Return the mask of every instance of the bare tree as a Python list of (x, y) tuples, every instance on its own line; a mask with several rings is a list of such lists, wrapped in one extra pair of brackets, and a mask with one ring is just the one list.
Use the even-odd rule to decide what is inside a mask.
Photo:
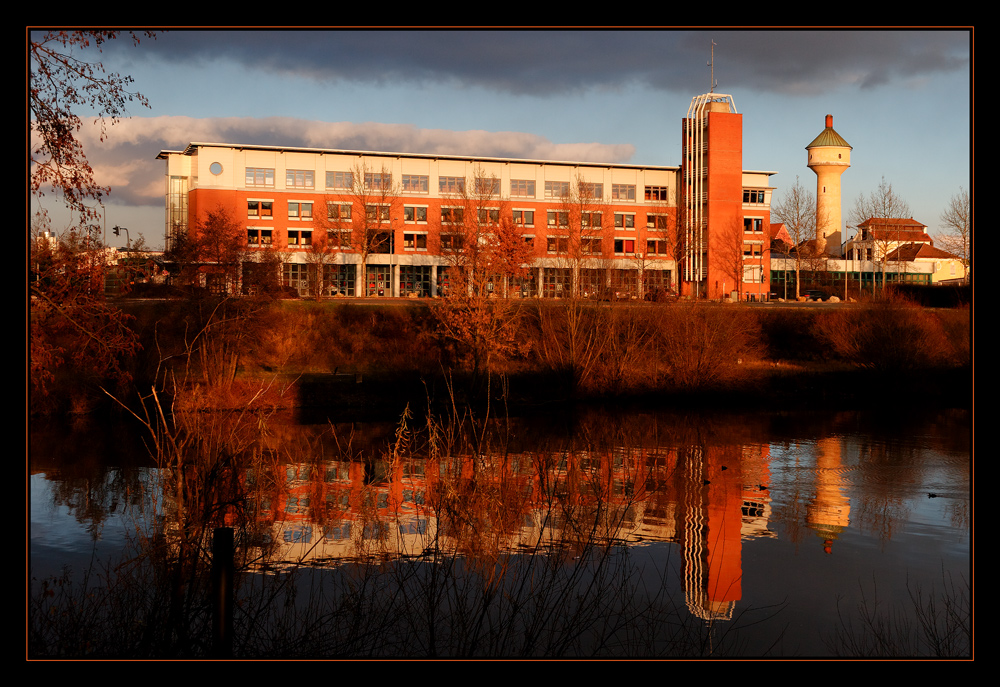
[(938, 239), (943, 249), (959, 257), (966, 269), (965, 281), (968, 281), (968, 276), (971, 263), (971, 239), (972, 225), (969, 194), (966, 190), (960, 187), (960, 191), (951, 198), (946, 209), (941, 215), (940, 220), (945, 229), (944, 233), (939, 235)]
[(211, 288), (229, 293), (239, 284), (241, 263), (248, 257), (247, 233), (241, 223), (234, 219), (228, 210), (221, 205), (211, 210), (198, 221), (189, 234), (179, 234), (171, 244), (167, 257), (180, 267), (182, 281), (189, 283), (197, 282), (199, 273), (205, 274)]
[(108, 270), (108, 253), (100, 240), (100, 228), (94, 225), (75, 228), (57, 239), (43, 230), (31, 240), (29, 286), (31, 298), (30, 327), (30, 366), (32, 390), (32, 407), (44, 401), (56, 380), (59, 368), (66, 371), (65, 378), (76, 383), (111, 379), (123, 385), (131, 379), (125, 362), (139, 347), (138, 338), (131, 325), (133, 319), (105, 298), (105, 281)]
[(886, 279), (887, 256), (904, 241), (900, 223), (892, 221), (911, 217), (911, 211), (905, 200), (895, 192), (891, 184), (882, 177), (879, 186), (867, 195), (860, 194), (856, 200), (851, 216), (853, 222), (862, 232), (862, 241), (871, 246), (872, 260), (881, 262), (882, 286), (885, 287)]
[(478, 389), (497, 361), (516, 353), (521, 345), (517, 337), (521, 313), (520, 303), (507, 298), (510, 281), (526, 273), (532, 250), (517, 230), (508, 201), (500, 195), (500, 178), (485, 173), (477, 166), (471, 179), (454, 180), (452, 201), (442, 209), (442, 253), (448, 260), (452, 285), (439, 306), (434, 309), (442, 336), (455, 342), (470, 358), (474, 390)]
[[(326, 198), (322, 207), (318, 208), (318, 217), (314, 218), (314, 224), (320, 229), (329, 252), (323, 254), (323, 265), (335, 251), (351, 251), (360, 254), (359, 277), (362, 284), (367, 284), (367, 266), (370, 255), (374, 253), (386, 253), (392, 251), (392, 217), (398, 210), (401, 192), (399, 185), (392, 177), (391, 171), (384, 165), (377, 170), (366, 162), (361, 162), (354, 165), (345, 182), (344, 193), (338, 197)], [(366, 285), (362, 294), (368, 295)]]
[(449, 202), (442, 210), (440, 232), (443, 256), (448, 260), (453, 279), (453, 293), (461, 283), (466, 291), (475, 296), (507, 296), (509, 284), (514, 279), (525, 274), (532, 257), (532, 250), (517, 230), (508, 200), (501, 195), (499, 177), (487, 174), (478, 166), (473, 172), (473, 178), (456, 182)]
[(770, 211), (772, 218), (783, 224), (793, 244), (795, 267), (796, 299), (800, 294), (800, 278), (803, 266), (814, 256), (816, 243), (817, 219), (817, 208), (815, 196), (801, 185), (797, 176), (795, 185), (788, 189), (777, 202), (772, 204)]
[[(145, 98), (131, 89), (132, 77), (106, 72), (101, 62), (90, 59), (105, 43), (122, 35), (116, 31), (48, 31), (29, 33), (29, 183), (31, 203), (36, 206), (46, 194), (55, 194), (75, 217), (75, 229), (57, 240), (49, 232), (49, 219), (44, 210), (37, 211), (30, 231), (35, 234), (30, 243), (30, 350), (33, 405), (50, 391), (59, 367), (68, 372), (67, 378), (110, 377), (123, 383), (130, 378), (122, 361), (137, 350), (138, 340), (130, 326), (131, 318), (104, 298), (104, 281), (107, 271), (106, 253), (95, 227), (99, 214), (97, 207), (111, 189), (97, 183), (79, 137), (84, 122), (77, 109), (92, 111), (103, 141), (108, 126), (127, 116), (129, 102), (149, 106)], [(131, 33), (132, 42), (139, 44), (138, 34)]]
[(636, 256), (635, 264), (639, 272), (639, 298), (645, 297), (649, 293), (661, 293), (665, 295), (672, 290), (672, 283), (651, 277), (656, 273), (661, 261), (671, 257), (675, 249), (677, 221), (679, 209), (672, 207), (664, 200), (648, 207), (646, 220), (645, 241)]
[(305, 261), (308, 266), (309, 274), (309, 288), (311, 296), (318, 302), (325, 295), (328, 284), (326, 278), (325, 266), (331, 262), (334, 254), (334, 246), (329, 233), (317, 230), (305, 252)]
[(718, 254), (720, 258), (722, 273), (731, 280), (737, 293), (737, 300), (741, 302), (743, 295), (743, 282), (745, 270), (748, 260), (747, 251), (749, 247), (745, 240), (743, 222), (741, 217), (735, 217), (724, 226), (722, 232), (717, 237), (719, 248)]
[[(134, 101), (147, 108), (149, 102), (141, 94), (131, 91), (132, 77), (106, 72), (102, 63), (86, 60), (89, 53), (121, 35), (119, 31), (49, 31), (30, 35), (29, 44), (30, 76), (29, 100), (31, 117), (30, 186), (32, 198), (39, 199), (49, 190), (57, 193), (70, 210), (77, 215), (81, 226), (98, 219), (98, 210), (87, 203), (94, 200), (98, 205), (111, 189), (97, 183), (78, 136), (84, 121), (72, 108), (80, 107), (94, 111), (101, 131), (100, 140), (106, 139), (108, 123), (114, 124), (127, 115), (127, 105)], [(132, 42), (138, 46), (140, 36), (130, 31)], [(146, 37), (155, 38), (155, 33), (145, 32)]]
[[(580, 174), (568, 185), (567, 191), (563, 196), (560, 210), (555, 211), (555, 232), (565, 233), (565, 243), (562, 236), (556, 236), (555, 248), (562, 262), (566, 263), (572, 271), (571, 295), (576, 298), (586, 293), (603, 290), (607, 281), (608, 262), (604, 257), (611, 247), (607, 238), (614, 219), (609, 206), (604, 200), (603, 184), (588, 181)], [(546, 217), (551, 231), (553, 225)], [(634, 230), (634, 215), (632, 221)]]

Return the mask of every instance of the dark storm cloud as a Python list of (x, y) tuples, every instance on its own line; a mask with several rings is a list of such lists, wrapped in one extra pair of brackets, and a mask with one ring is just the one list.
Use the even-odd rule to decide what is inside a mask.
[(966, 68), (970, 53), (970, 33), (963, 31), (797, 31), (775, 30), (655, 31), (649, 30), (599, 31), (528, 30), (524, 31), (447, 30), (391, 31), (260, 31), (173, 31), (143, 43), (144, 56), (193, 63), (208, 60), (227, 60), (255, 69), (308, 77), (320, 81), (444, 83), (526, 95), (556, 95), (589, 88), (613, 88), (632, 83), (687, 93), (708, 88), (711, 42), (715, 42), (715, 77), (722, 92), (744, 88), (773, 93), (808, 94), (845, 86), (864, 88)]

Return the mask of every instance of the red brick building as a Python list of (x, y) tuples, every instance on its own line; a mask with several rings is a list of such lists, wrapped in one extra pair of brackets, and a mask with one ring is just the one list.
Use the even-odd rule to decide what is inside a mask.
[(521, 297), (641, 297), (662, 292), (715, 299), (738, 293), (742, 299), (768, 292), (770, 173), (742, 169), (742, 121), (729, 96), (710, 94), (695, 98), (683, 126), (684, 160), (680, 166), (612, 164), (192, 142), (182, 150), (163, 150), (157, 157), (166, 163), (166, 243), (169, 250), (176, 237), (196, 231), (210, 212), (221, 208), (244, 228), (244, 263), (260, 263), (263, 254), (277, 255), (284, 283), (307, 295), (318, 285), (325, 296), (434, 296), (449, 288), (457, 256), (489, 242), (501, 226), (525, 245), (523, 268), (516, 278), (498, 274), (484, 286), (498, 294)]

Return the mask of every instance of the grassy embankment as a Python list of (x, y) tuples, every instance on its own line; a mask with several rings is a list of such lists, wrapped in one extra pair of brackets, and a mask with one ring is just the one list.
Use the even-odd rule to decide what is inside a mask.
[(474, 337), (442, 333), (440, 302), (370, 304), (341, 301), (291, 301), (210, 303), (173, 302), (130, 305), (144, 349), (134, 362), (134, 379), (141, 390), (166, 369), (185, 387), (188, 407), (241, 407), (250, 396), (271, 404), (395, 415), (405, 400), (422, 406), (427, 397), (466, 399), (499, 389), (508, 404), (528, 404), (632, 399), (641, 402), (726, 402), (751, 406), (883, 402), (886, 397), (916, 402), (963, 403), (971, 389), (970, 309), (926, 309), (896, 300), (827, 308), (762, 308), (714, 304), (618, 304), (534, 301), (485, 305), (502, 310), (486, 314), (515, 320), (504, 342), (477, 344)]

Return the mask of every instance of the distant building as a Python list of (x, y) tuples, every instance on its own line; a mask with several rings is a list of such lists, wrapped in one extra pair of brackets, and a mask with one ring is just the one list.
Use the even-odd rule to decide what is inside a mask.
[(840, 178), (851, 165), (851, 145), (833, 129), (833, 116), (827, 114), (824, 130), (807, 146), (807, 166), (817, 174), (816, 236), (794, 246), (783, 226), (777, 223), (771, 227), (770, 293), (793, 294), (796, 274), (809, 284), (831, 290), (842, 289), (845, 296), (848, 282), (864, 290), (886, 282), (929, 284), (964, 279), (965, 271), (960, 259), (934, 247), (925, 225), (911, 218), (869, 218), (859, 225), (854, 236), (846, 238), (842, 223)]
[[(182, 150), (162, 150), (157, 158), (166, 162), (166, 244), (169, 249), (177, 237), (192, 232), (213, 208), (222, 207), (245, 226), (247, 263), (266, 250), (281, 252), (283, 283), (309, 294), (321, 268), (325, 295), (370, 296), (436, 296), (449, 286), (450, 255), (462, 249), (459, 226), (467, 220), (460, 208), (465, 191), (489, 183), (494, 201), (480, 208), (482, 221), (511, 221), (530, 250), (527, 277), (503, 286), (503, 294), (534, 297), (607, 294), (637, 298), (658, 289), (715, 300), (733, 294), (766, 294), (770, 270), (769, 210), (772, 172), (748, 171), (742, 168), (742, 120), (728, 95), (709, 94), (695, 97), (682, 126), (684, 159), (680, 166), (637, 165), (192, 142)], [(376, 217), (384, 238), (365, 262), (349, 240), (340, 241), (326, 265), (310, 261), (309, 252), (319, 233), (330, 234), (333, 216), (343, 228), (360, 216)], [(359, 201), (353, 174), (361, 169), (397, 191), (380, 203)], [(591, 194), (588, 211), (571, 211), (570, 201), (580, 187)]]
[(933, 245), (933, 241), (926, 231), (926, 226), (911, 218), (870, 218), (858, 225), (856, 234), (844, 244), (844, 254), (849, 259), (858, 259), (882, 261), (899, 246), (909, 244), (920, 244)]
[(931, 283), (957, 283), (964, 282), (966, 275), (965, 266), (959, 257), (935, 247), (929, 243), (922, 242), (901, 245), (892, 250), (886, 257), (886, 262), (897, 267), (897, 272), (905, 273), (918, 273), (918, 267), (931, 266)]

